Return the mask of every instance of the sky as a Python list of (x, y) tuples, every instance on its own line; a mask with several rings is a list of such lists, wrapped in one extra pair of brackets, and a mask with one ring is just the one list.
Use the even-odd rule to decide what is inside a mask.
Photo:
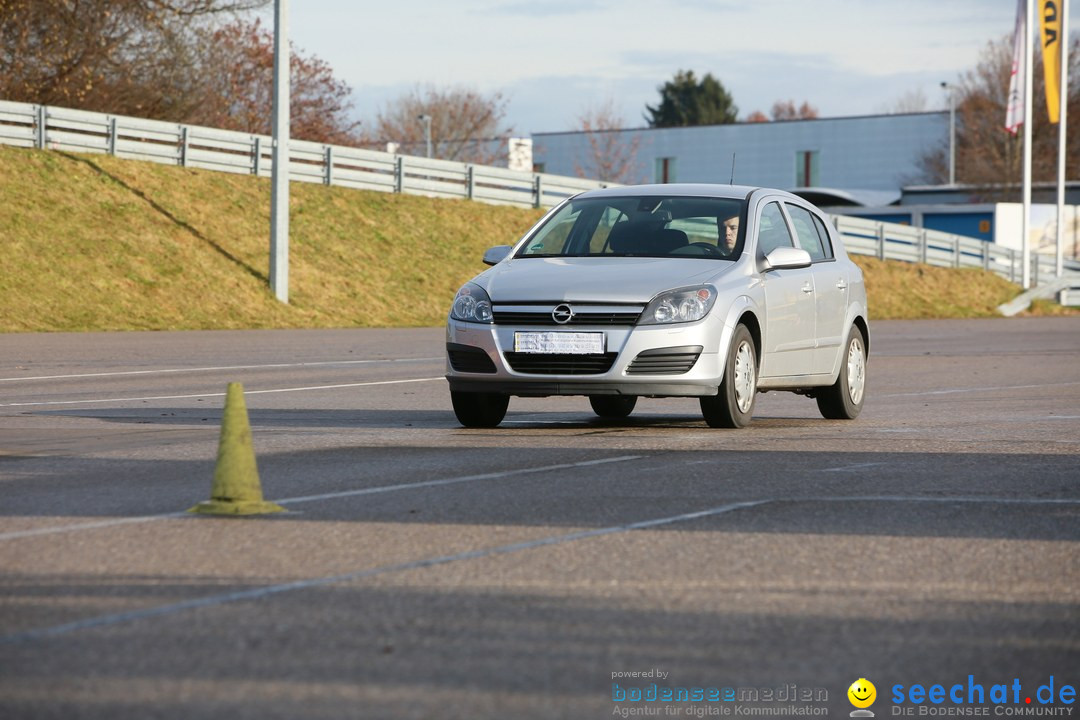
[[(902, 97), (922, 93), (928, 111), (948, 107), (941, 81), (953, 82), (977, 63), (988, 42), (1013, 33), (1017, 0), (589, 0), (399, 0), (371, 2), (352, 0), (293, 0), (289, 4), (289, 35), (296, 49), (329, 62), (337, 77), (352, 87), (356, 118), (370, 128), (379, 109), (415, 88), (457, 86), (507, 97), (505, 124), (518, 136), (578, 129), (580, 116), (610, 101), (626, 127), (645, 127), (645, 105), (658, 103), (660, 87), (680, 69), (713, 74), (733, 96), (741, 120), (757, 109), (767, 114), (776, 100), (808, 101), (824, 117), (876, 114), (893, 108)], [(1080, 3), (1070, 6), (1070, 31), (1080, 33)]]

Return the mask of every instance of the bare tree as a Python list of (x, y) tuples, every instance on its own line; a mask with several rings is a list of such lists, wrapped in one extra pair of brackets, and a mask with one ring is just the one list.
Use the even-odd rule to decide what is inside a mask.
[[(202, 101), (189, 115), (188, 121), (215, 127), (265, 134), (271, 133), (274, 49), (272, 33), (258, 21), (238, 20), (208, 33), (200, 76), (202, 84), (197, 93)], [(290, 54), (290, 134), (296, 138), (318, 142), (347, 145), (360, 145), (359, 121), (352, 118), (351, 91), (347, 84), (336, 78), (326, 62), (292, 46)]]
[(880, 111), (884, 114), (897, 114), (927, 112), (929, 105), (926, 95), (920, 87), (915, 89), (905, 92), (901, 96), (891, 103), (885, 105)]
[(504, 125), (507, 101), (500, 92), (485, 95), (475, 90), (463, 87), (439, 88), (429, 86), (415, 89), (391, 102), (377, 113), (373, 141), (380, 143), (396, 142), (403, 152), (422, 156), (426, 150), (426, 127), (420, 116), (429, 117), (433, 156), (442, 159), (489, 164), (505, 159), (512, 128)]
[[(771, 111), (771, 117), (774, 121), (804, 119), (818, 118), (818, 110), (806, 101), (797, 107), (793, 100), (778, 101), (773, 104)], [(768, 122), (769, 118), (762, 111), (756, 110), (746, 117), (746, 122), (755, 123)]]
[(198, 55), (194, 30), (224, 14), (246, 11), (267, 4), (266, 0), (0, 0), (0, 95), (6, 99), (178, 120), (198, 101), (190, 91)]
[[(1022, 137), (1012, 135), (1004, 129), (1006, 105), (1012, 62), (1012, 38), (1007, 36), (988, 44), (976, 66), (962, 75), (957, 87), (956, 182), (987, 187), (981, 199), (988, 201), (1015, 200), (1019, 192), (1001, 186), (1019, 183), (1022, 173)], [(1028, 118), (1032, 125), (1032, 175), (1034, 181), (1052, 181), (1056, 176), (1057, 142), (1057, 126), (1049, 123), (1046, 111), (1045, 91), (1041, 57), (1036, 55), (1033, 70), (1033, 118)], [(924, 182), (945, 182), (947, 178), (947, 140), (923, 156), (920, 163)], [(1080, 42), (1074, 37), (1070, 50), (1068, 113), (1071, 118), (1080, 117)], [(1080, 174), (1080, 133), (1069, 133), (1066, 150), (1066, 177), (1077, 178)]]
[(772, 105), (771, 114), (773, 120), (813, 119), (818, 117), (818, 110), (805, 100), (797, 109), (793, 100), (782, 101), (778, 100)]
[(636, 135), (627, 140), (620, 131), (624, 126), (623, 118), (616, 111), (613, 99), (609, 99), (588, 109), (578, 118), (578, 123), (587, 140), (589, 147), (583, 166), (575, 161), (575, 174), (580, 177), (587, 177), (620, 184), (629, 184), (641, 180), (635, 174), (637, 167), (637, 154), (642, 140)]

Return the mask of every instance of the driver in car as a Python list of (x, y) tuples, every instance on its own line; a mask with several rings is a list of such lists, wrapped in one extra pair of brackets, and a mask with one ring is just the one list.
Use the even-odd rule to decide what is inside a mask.
[(730, 256), (733, 252), (737, 241), (740, 217), (737, 215), (725, 219), (722, 223), (723, 235), (723, 244), (719, 247), (725, 254)]

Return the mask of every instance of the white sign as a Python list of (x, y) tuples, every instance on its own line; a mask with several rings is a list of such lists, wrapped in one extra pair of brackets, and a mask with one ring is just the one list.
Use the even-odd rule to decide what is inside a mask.
[(577, 332), (544, 331), (540, 332), (516, 332), (514, 342), (515, 352), (541, 354), (598, 354), (604, 352), (604, 333), (594, 332)]

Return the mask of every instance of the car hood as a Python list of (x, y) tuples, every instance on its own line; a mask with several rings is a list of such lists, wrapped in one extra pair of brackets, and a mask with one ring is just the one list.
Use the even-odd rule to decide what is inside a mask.
[(736, 264), (730, 261), (705, 259), (624, 257), (614, 258), (520, 258), (502, 262), (479, 276), (476, 281), (485, 288), (494, 303), (546, 301), (607, 302), (645, 303), (661, 291), (684, 286), (704, 283), (731, 270)]

